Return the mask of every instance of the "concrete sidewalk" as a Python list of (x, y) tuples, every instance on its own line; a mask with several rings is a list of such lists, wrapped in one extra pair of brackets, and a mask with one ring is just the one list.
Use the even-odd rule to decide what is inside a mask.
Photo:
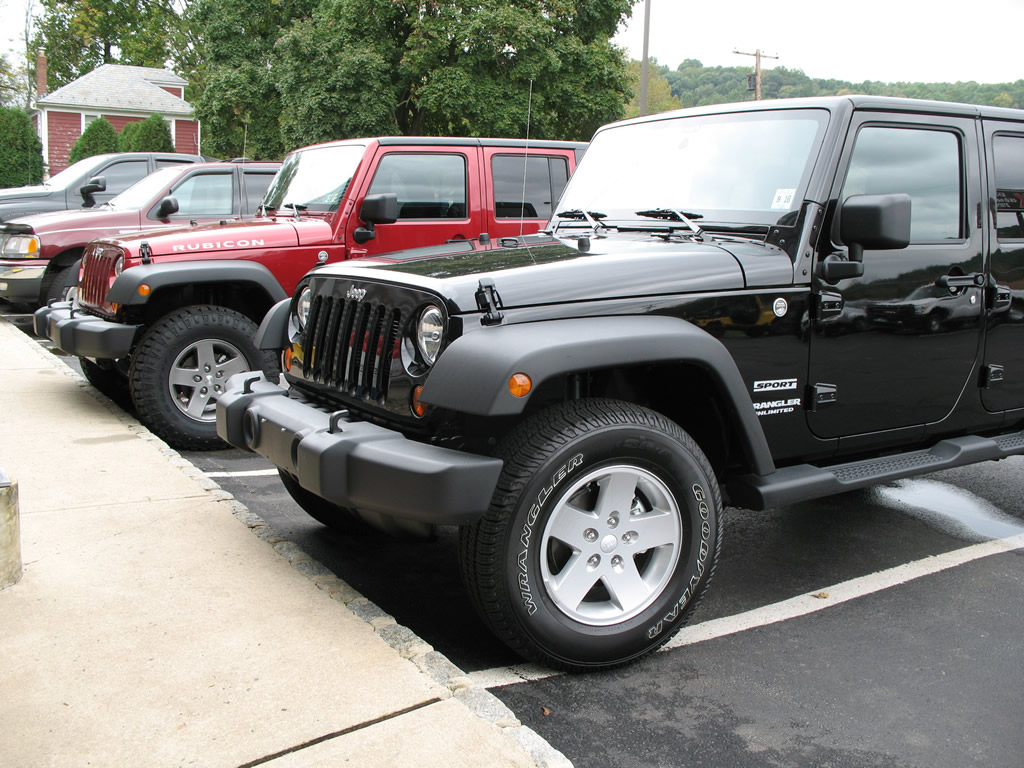
[(0, 763), (11, 768), (47, 766), (334, 766), (568, 766), (568, 761), (440, 655), (270, 529), (195, 468), (96, 393), (79, 376), (6, 321), (0, 320), (0, 465), (19, 486), (24, 576), (0, 595)]

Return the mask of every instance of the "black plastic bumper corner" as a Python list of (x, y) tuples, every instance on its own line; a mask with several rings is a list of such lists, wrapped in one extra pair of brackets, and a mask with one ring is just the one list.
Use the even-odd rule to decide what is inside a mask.
[(112, 322), (73, 310), (71, 302), (60, 302), (35, 310), (33, 322), (36, 335), (48, 338), (59, 348), (72, 355), (100, 359), (115, 359), (127, 357), (132, 348), (139, 326)]
[(487, 510), (502, 467), (501, 460), (421, 443), (405, 438), (401, 433), (370, 423), (351, 420), (345, 410), (329, 414), (288, 395), (289, 391), (267, 381), (261, 372), (234, 375), (228, 382), (228, 390), (217, 402), (217, 430), (220, 437), (236, 447), (256, 452), (298, 479), (303, 488), (341, 507), (437, 525), (464, 525), (477, 519)]

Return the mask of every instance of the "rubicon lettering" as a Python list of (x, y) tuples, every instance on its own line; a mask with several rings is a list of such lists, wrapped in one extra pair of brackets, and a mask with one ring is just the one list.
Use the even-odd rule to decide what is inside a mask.
[(194, 243), (172, 245), (172, 252), (180, 252), (210, 250), (215, 250), (237, 248), (264, 247), (266, 243), (261, 239), (238, 239), (240, 240), (208, 241)]

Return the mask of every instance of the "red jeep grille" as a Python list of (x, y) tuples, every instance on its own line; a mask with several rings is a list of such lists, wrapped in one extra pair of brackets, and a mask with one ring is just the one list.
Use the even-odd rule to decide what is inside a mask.
[(335, 387), (360, 398), (381, 401), (387, 397), (392, 361), (399, 353), (401, 313), (399, 309), (368, 301), (355, 301), (327, 296), (318, 296), (312, 305), (302, 344), (304, 350), (303, 377), (323, 385)]
[(114, 270), (116, 262), (124, 254), (120, 248), (100, 243), (93, 243), (88, 246), (83, 257), (84, 263), (84, 268), (78, 291), (78, 299), (81, 304), (100, 309), (108, 313), (112, 312), (111, 306), (105, 300), (115, 277)]

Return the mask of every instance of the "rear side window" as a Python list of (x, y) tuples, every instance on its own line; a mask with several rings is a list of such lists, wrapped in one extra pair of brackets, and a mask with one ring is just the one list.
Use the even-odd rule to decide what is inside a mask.
[(233, 208), (233, 188), (232, 173), (213, 173), (192, 175), (172, 191), (179, 204), (178, 215), (204, 216), (231, 215)]
[(368, 192), (369, 195), (391, 193), (397, 194), (399, 219), (464, 219), (468, 217), (466, 159), (462, 154), (433, 154), (391, 153), (381, 159)]
[(881, 126), (867, 126), (858, 134), (842, 194), (843, 201), (851, 195), (870, 194), (907, 193), (912, 199), (911, 240), (916, 242), (958, 239), (962, 237), (961, 170), (961, 153), (959, 136), (947, 131)]
[(551, 218), (553, 208), (568, 180), (568, 165), (566, 159), (561, 157), (543, 157), (519, 155), (495, 155), (492, 159), (492, 173), (496, 218), (537, 218), (547, 220)]
[(149, 171), (148, 163), (144, 161), (127, 161), (115, 163), (100, 171), (98, 175), (102, 175), (106, 182), (106, 194), (118, 194), (148, 175)]
[(993, 146), (996, 188), (996, 221), (997, 237), (1001, 240), (1024, 239), (1024, 136), (996, 135), (994, 139)]
[(271, 181), (274, 177), (273, 173), (244, 172), (242, 177), (243, 179), (243, 194), (244, 198), (245, 212), (249, 214), (255, 214), (256, 210), (263, 200)]

